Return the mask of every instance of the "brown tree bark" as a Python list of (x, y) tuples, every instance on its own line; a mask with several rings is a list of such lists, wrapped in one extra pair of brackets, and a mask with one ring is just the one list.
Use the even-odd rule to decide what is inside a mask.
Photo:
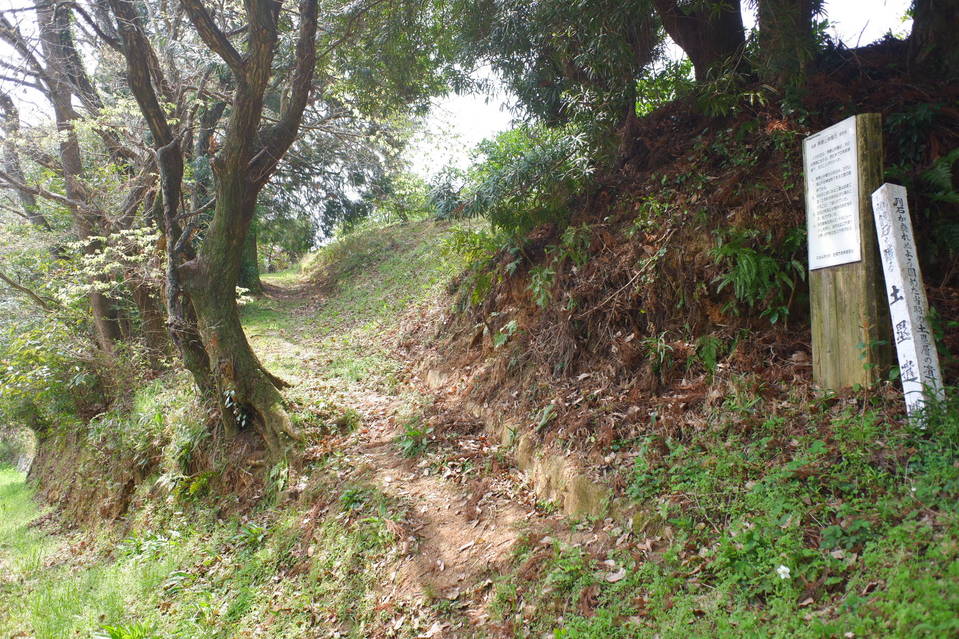
[(740, 0), (715, 0), (680, 4), (677, 0), (652, 0), (668, 35), (686, 52), (693, 64), (696, 80), (701, 81), (708, 79), (709, 75), (732, 60), (735, 67), (745, 45), (745, 34), (742, 20)]
[[(166, 247), (166, 293), (167, 327), (172, 340), (179, 352), (185, 367), (189, 370), (202, 397), (209, 401), (217, 401), (209, 360), (197, 327), (195, 312), (191, 302), (184, 292), (178, 269), (183, 261), (194, 258), (190, 233), (184, 233), (179, 221), (184, 166), (179, 137), (175, 135), (161, 106), (154, 80), (162, 77), (152, 48), (144, 33), (134, 6), (129, 0), (110, 0), (110, 6), (117, 21), (117, 30), (122, 40), (122, 51), (127, 63), (127, 81), (157, 145), (156, 155), (160, 178), (160, 195), (155, 201), (160, 210), (159, 218)], [(158, 92), (165, 94), (170, 93), (162, 86)]]
[[(31, 149), (30, 158), (63, 177), (65, 195), (54, 193), (38, 185), (27, 185), (15, 143), (20, 119), (12, 101), (0, 94), (0, 109), (6, 134), (3, 177), (4, 186), (15, 190), (27, 217), (39, 225), (48, 227), (37, 206), (37, 196), (53, 201), (71, 211), (75, 235), (81, 240), (90, 240), (85, 245), (85, 251), (94, 252), (100, 247), (92, 237), (132, 227), (144, 205), (150, 207), (151, 193), (155, 193), (156, 167), (152, 159), (123, 144), (115, 131), (105, 126), (93, 127), (113, 161), (128, 178), (126, 195), (116, 215), (108, 214), (96, 205), (96, 193), (83, 181), (85, 168), (74, 126), (80, 117), (74, 106), (76, 98), (92, 117), (102, 112), (104, 104), (98, 91), (86, 73), (72, 33), (73, 12), (83, 17), (111, 47), (120, 46), (116, 36), (106, 33), (79, 5), (72, 3), (43, 3), (35, 7), (39, 42), (21, 32), (19, 26), (0, 12), (0, 36), (20, 58), (23, 75), (36, 79), (36, 87), (52, 105), (57, 126), (61, 133), (58, 157), (54, 158), (37, 149)], [(151, 353), (160, 354), (168, 349), (163, 333), (156, 331), (159, 291), (152, 282), (142, 280), (137, 272), (129, 273), (126, 286), (133, 301), (139, 308), (145, 340)], [(90, 295), (97, 341), (104, 351), (111, 353), (114, 341), (131, 335), (132, 326), (128, 320), (118, 316), (116, 305), (97, 291)], [(156, 364), (160, 360), (151, 356)]]
[(959, 28), (959, 0), (913, 0), (913, 29), (909, 40), (910, 62), (914, 68), (921, 69), (929, 73), (940, 75), (943, 80), (959, 81), (959, 37), (956, 32)]
[(288, 438), (297, 438), (279, 392), (282, 382), (266, 371), (250, 347), (240, 323), (235, 296), (243, 250), (253, 218), (257, 197), (296, 135), (310, 92), (316, 57), (317, 1), (300, 1), (295, 64), (279, 118), (273, 123), (263, 122), (263, 97), (273, 76), (273, 61), (278, 38), (279, 3), (268, 0), (246, 0), (246, 52), (239, 53), (200, 0), (181, 0), (181, 4), (203, 42), (229, 66), (236, 82), (221, 148), (213, 162), (216, 198), (213, 217), (195, 256), (191, 256), (189, 235), (177, 236), (176, 219), (182, 188), (183, 152), (158, 101), (154, 86), (158, 69), (145, 70), (142, 61), (156, 59), (130, 0), (109, 0), (123, 41), (130, 86), (157, 142), (170, 261), (168, 291), (176, 289), (180, 300), (187, 299), (196, 314), (199, 341), (207, 358), (210, 379), (226, 432), (232, 435), (245, 426), (255, 426), (273, 456), (282, 455)]
[(243, 246), (238, 281), (238, 286), (247, 290), (253, 295), (259, 295), (263, 293), (263, 286), (260, 275), (258, 256), (257, 234), (255, 224), (252, 224)]
[[(20, 128), (19, 113), (9, 95), (4, 92), (0, 92), (0, 109), (3, 115), (3, 129), (4, 133), (3, 150), (3, 158), (4, 170), (17, 181), (25, 183), (26, 179), (23, 171), (17, 146), (17, 139)], [(49, 223), (41, 212), (34, 194), (26, 190), (17, 188), (16, 193), (25, 217), (31, 223), (45, 230), (51, 230)]]
[(297, 438), (279, 392), (282, 382), (267, 372), (251, 349), (240, 324), (235, 295), (244, 245), (254, 216), (257, 196), (275, 169), (278, 162), (293, 141), (309, 97), (316, 58), (315, 39), (317, 16), (317, 0), (302, 0), (299, 7), (300, 20), (292, 82), (278, 121), (274, 124), (263, 123), (263, 99), (273, 73), (271, 68), (278, 39), (276, 5), (266, 0), (251, 0), (245, 5), (249, 23), (247, 53), (241, 57), (199, 0), (180, 0), (200, 36), (234, 71), (237, 83), (222, 148), (214, 160), (216, 203), (213, 219), (196, 258), (182, 267), (183, 280), (196, 309), (198, 321), (221, 398), (230, 397), (230, 402), (221, 402), (221, 417), (229, 432), (234, 432), (252, 421), (273, 455), (282, 453), (285, 437)]
[(151, 368), (155, 371), (160, 370), (163, 366), (163, 360), (169, 354), (168, 349), (170, 343), (166, 329), (165, 315), (155, 290), (146, 283), (140, 282), (132, 287), (133, 298), (138, 310), (141, 326), (141, 330)]
[[(199, 120), (199, 124), (193, 147), (192, 159), (195, 161), (201, 158), (210, 159), (215, 152), (213, 148), (215, 128), (223, 116), (227, 105), (223, 102), (217, 102), (202, 109)], [(212, 176), (205, 175), (197, 179), (192, 194), (192, 205), (194, 210), (199, 210), (207, 205), (212, 197)]]
[(823, 0), (758, 0), (759, 47), (759, 74), (764, 81), (778, 88), (787, 90), (798, 88), (804, 84), (808, 66), (816, 55), (816, 44), (813, 28), (814, 17), (822, 11)]
[[(73, 92), (66, 66), (67, 56), (65, 45), (70, 26), (70, 14), (64, 10), (58, 11), (56, 4), (37, 4), (36, 11), (37, 21), (45, 68), (47, 95), (53, 109), (57, 128), (60, 133), (59, 154), (66, 195), (72, 202), (81, 203), (88, 198), (81, 181), (83, 169), (80, 147), (73, 124), (79, 118), (72, 104)], [(112, 355), (116, 343), (121, 337), (115, 310), (109, 299), (99, 292), (95, 291), (90, 294), (90, 304), (98, 341), (103, 351)], [(71, 212), (76, 236), (83, 241), (95, 235), (98, 226), (95, 213), (86, 207), (74, 205)], [(98, 248), (93, 242), (88, 242), (85, 249), (92, 252)]]

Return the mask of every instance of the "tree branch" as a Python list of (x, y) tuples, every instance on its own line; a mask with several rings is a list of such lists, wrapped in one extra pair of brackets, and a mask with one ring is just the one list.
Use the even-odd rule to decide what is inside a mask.
[[(0, 39), (7, 42), (11, 47), (15, 49), (27, 65), (31, 67), (35, 76), (40, 78), (47, 83), (50, 81), (45, 68), (41, 63), (30, 47), (20, 31), (18, 25), (15, 25), (7, 19), (7, 16), (0, 12)], [(36, 88), (42, 92), (46, 92), (47, 88), (42, 86), (29, 84), (32, 88)]]
[(87, 204), (50, 191), (40, 186), (31, 186), (21, 181), (17, 180), (5, 171), (0, 170), (0, 177), (6, 184), (0, 183), (0, 188), (7, 188), (26, 192), (52, 201), (77, 210), (86, 211), (91, 209)]
[(74, 2), (62, 2), (57, 5), (67, 7), (72, 9), (84, 19), (84, 20), (105, 43), (113, 49), (117, 51), (121, 51), (121, 44), (118, 39), (106, 33), (100, 26), (81, 6)]
[[(3, 123), (2, 127), (5, 135), (3, 142), (3, 168), (19, 181), (23, 182), (25, 178), (17, 146), (20, 126), (19, 113), (11, 97), (6, 92), (0, 92), (0, 111), (3, 115)], [(18, 189), (17, 195), (25, 216), (30, 222), (48, 231), (51, 227), (37, 205), (34, 195)]]
[(190, 211), (178, 215), (175, 219), (179, 221), (186, 219), (188, 219), (207, 211), (213, 209), (216, 203), (216, 198), (214, 197), (204, 204)]
[(201, 38), (208, 47), (220, 56), (239, 78), (244, 74), (245, 63), (244, 59), (217, 25), (210, 14), (203, 5), (201, 0), (179, 0)]
[(295, 54), (296, 62), (291, 83), (291, 94), (281, 112), (279, 121), (262, 131), (263, 147), (250, 162), (249, 171), (253, 182), (264, 183), (272, 173), (280, 159), (295, 139), (305, 109), (309, 100), (316, 61), (316, 51), (315, 38), (317, 27), (318, 0), (300, 0), (300, 21)]
[(17, 73), (21, 73), (25, 75), (35, 77), (40, 77), (35, 71), (28, 70), (24, 65), (16, 65), (0, 60), (0, 67), (7, 69), (12, 72)]
[(319, 57), (322, 58), (330, 53), (352, 36), (354, 28), (363, 16), (377, 6), (390, 0), (372, 0), (367, 4), (358, 8), (350, 17), (346, 28), (341, 36), (329, 44), (320, 52)]
[(39, 306), (46, 311), (54, 310), (56, 303), (52, 300), (45, 300), (36, 293), (28, 288), (17, 283), (0, 270), (0, 280), (16, 291), (26, 296)]
[(47, 91), (46, 87), (37, 83), (24, 80), (25, 79), (0, 74), (0, 80), (5, 80), (13, 82), (19, 86), (31, 88), (43, 93)]
[(0, 203), (0, 210), (4, 210), (8, 212), (18, 216), (30, 222), (30, 219), (25, 213), (10, 206)]

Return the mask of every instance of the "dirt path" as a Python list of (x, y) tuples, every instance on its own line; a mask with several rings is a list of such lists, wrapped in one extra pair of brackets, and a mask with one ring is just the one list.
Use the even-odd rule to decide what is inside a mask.
[[(443, 599), (457, 604), (461, 623), (482, 629), (487, 623), (493, 580), (510, 559), (515, 545), (526, 535), (572, 536), (561, 517), (537, 509), (534, 494), (524, 486), (521, 474), (507, 465), (478, 422), (423, 388), (415, 388), (407, 380), (385, 390), (374, 376), (353, 383), (336, 385), (337, 403), (358, 413), (363, 426), (338, 445), (356, 474), (387, 495), (412, 506), (405, 520), (393, 531), (409, 549), (403, 561), (387, 572), (380, 587), (381, 606), (420, 606)], [(268, 353), (280, 341), (295, 345), (302, 360), (309, 363), (314, 376), (306, 374), (299, 384), (319, 388), (327, 385), (322, 379), (324, 364), (337, 359), (336, 344), (345, 340), (339, 335), (310, 336), (310, 322), (323, 308), (322, 288), (293, 284), (286, 286), (273, 285), (267, 288), (270, 300), (293, 307), (288, 310), (298, 319), (296, 333), (258, 328), (254, 342), (261, 341)], [(404, 416), (411, 395), (423, 406), (421, 419), (432, 429), (426, 450), (413, 457), (405, 457), (395, 441), (404, 431)], [(429, 636), (463, 636), (464, 628), (450, 628), (450, 623), (436, 621)], [(389, 351), (398, 358), (390, 344), (366, 342), (360, 352)]]
[[(463, 481), (460, 472), (449, 468), (435, 472), (436, 459), (423, 458), (411, 460), (400, 456), (393, 441), (397, 433), (392, 421), (386, 418), (374, 423), (358, 441), (354, 454), (373, 469), (372, 479), (382, 492), (413, 505), (408, 517), (409, 530), (399, 531), (411, 541), (411, 553), (383, 585), (383, 604), (395, 601), (416, 602), (424, 599), (458, 601), (463, 604), (462, 611), (474, 625), (482, 625), (486, 620), (485, 604), (489, 595), (490, 579), (508, 559), (513, 548), (525, 531), (545, 525), (543, 518), (520, 499), (512, 498), (506, 493), (510, 487), (505, 478), (486, 478)], [(467, 447), (477, 440), (466, 440)]]

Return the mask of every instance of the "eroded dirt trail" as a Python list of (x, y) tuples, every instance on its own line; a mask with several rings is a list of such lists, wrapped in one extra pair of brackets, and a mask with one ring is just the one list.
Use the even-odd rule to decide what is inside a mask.
[[(380, 606), (407, 610), (444, 600), (456, 607), (459, 623), (438, 619), (422, 637), (467, 636), (467, 628), (486, 628), (488, 621), (488, 604), (493, 594), (492, 581), (511, 557), (515, 545), (527, 535), (570, 536), (560, 517), (537, 509), (535, 496), (525, 487), (520, 473), (506, 465), (496, 446), (488, 439), (481, 424), (409, 379), (386, 389), (375, 376), (344, 384), (334, 384), (337, 403), (358, 413), (362, 426), (336, 443), (344, 458), (350, 478), (373, 484), (382, 493), (410, 507), (402, 522), (390, 521), (391, 528), (406, 551), (402, 560), (387, 568), (380, 586)], [(290, 310), (297, 320), (296, 336), (259, 327), (253, 341), (268, 360), (275, 355), (276, 337), (297, 345), (298, 355), (311, 371), (298, 381), (299, 386), (329, 389), (329, 382), (323, 380), (323, 365), (339, 357), (331, 352), (340, 336), (310, 336), (309, 323), (324, 303), (318, 289), (300, 287), (269, 287), (269, 297), (284, 304), (295, 304)], [(424, 428), (431, 429), (425, 450), (414, 456), (405, 457), (397, 443), (408, 420), (410, 396), (416, 398)], [(364, 353), (392, 348), (386, 343), (366, 343), (360, 351)]]
[[(457, 470), (441, 466), (435, 458), (407, 459), (399, 456), (393, 441), (397, 433), (391, 419), (375, 422), (358, 440), (353, 454), (373, 469), (372, 478), (382, 492), (410, 504), (411, 510), (407, 518), (409, 529), (399, 531), (411, 544), (410, 553), (384, 585), (383, 602), (440, 599), (465, 603), (463, 612), (477, 625), (485, 622), (485, 603), (491, 583), (489, 577), (497, 575), (497, 568), (509, 558), (511, 550), (526, 530), (545, 525), (542, 517), (517, 495), (510, 497), (508, 479), (488, 477), (466, 481)], [(467, 440), (467, 448), (481, 444), (482, 440)]]

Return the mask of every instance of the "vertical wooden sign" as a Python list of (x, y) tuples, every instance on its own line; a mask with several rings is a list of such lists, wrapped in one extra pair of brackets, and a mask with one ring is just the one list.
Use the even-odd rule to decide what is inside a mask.
[(861, 114), (847, 119), (805, 139), (803, 145), (809, 260), (809, 274), (814, 382), (824, 389), (838, 389), (856, 385), (871, 386), (879, 381), (883, 367), (889, 360), (889, 349), (881, 344), (880, 329), (888, 312), (882, 300), (883, 292), (869, 195), (881, 184), (883, 172), (881, 118), (879, 114)]
[(945, 397), (936, 345), (928, 321), (928, 305), (917, 257), (917, 252), (907, 202), (907, 192), (903, 186), (885, 184), (872, 194), (874, 215), (892, 325), (893, 340), (896, 344), (900, 373), (908, 414), (912, 415), (920, 411), (930, 397), (941, 399)]

